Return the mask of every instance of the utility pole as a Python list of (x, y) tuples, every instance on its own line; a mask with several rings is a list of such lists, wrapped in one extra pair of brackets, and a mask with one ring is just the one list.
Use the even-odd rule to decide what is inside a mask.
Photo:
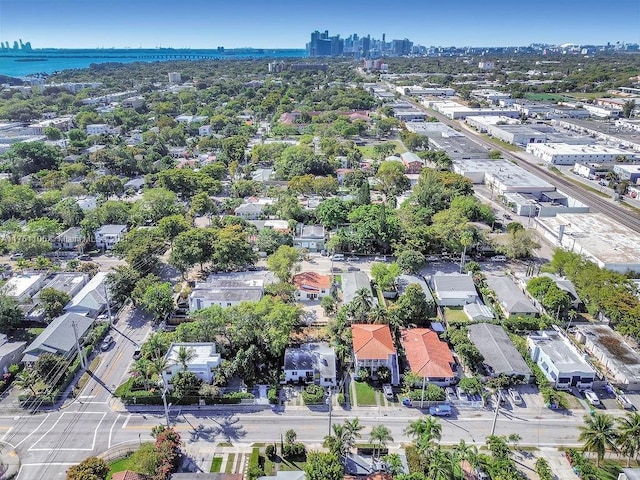
[(329, 430), (328, 435), (331, 436), (332, 432), (332, 387), (329, 387), (329, 390), (327, 402), (329, 409)]
[(423, 406), (424, 398), (425, 394), (426, 382), (426, 374), (423, 378), (422, 388), (421, 399), (420, 407), (422, 410)]
[(500, 404), (502, 399), (502, 390), (498, 388), (497, 397), (497, 402), (496, 406), (493, 420), (491, 430), (490, 436), (493, 436), (495, 432), (497, 422), (498, 414), (500, 408)]
[(169, 408), (172, 404), (167, 404), (166, 393), (167, 395), (167, 390), (168, 390), (163, 377), (163, 385), (162, 398), (164, 407), (165, 415), (165, 419), (167, 428), (171, 427), (170, 426), (169, 417)]
[(78, 337), (76, 320), (75, 322), (75, 320), (71, 322), (72, 324), (73, 331), (77, 350), (80, 357), (80, 361), (82, 369), (87, 369), (86, 360), (84, 356), (84, 353), (81, 348)]
[(110, 303), (110, 297), (109, 299), (108, 289), (105, 281), (103, 281), (103, 285), (106, 303), (109, 322), (109, 326), (112, 327), (113, 325), (113, 321)]

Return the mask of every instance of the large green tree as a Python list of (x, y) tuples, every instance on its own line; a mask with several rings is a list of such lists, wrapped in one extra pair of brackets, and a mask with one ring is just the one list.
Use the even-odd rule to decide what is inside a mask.
[(300, 259), (300, 252), (293, 247), (286, 245), (282, 245), (271, 255), (267, 259), (267, 266), (276, 276), (281, 282), (289, 282), (293, 274), (295, 266)]
[(214, 244), (216, 237), (214, 231), (207, 229), (192, 228), (177, 235), (174, 240), (171, 253), (169, 259), (169, 263), (181, 271), (184, 272), (195, 265), (199, 263), (202, 270), (204, 264), (212, 259)]
[(17, 301), (12, 297), (5, 295), (0, 295), (0, 332), (6, 333), (15, 328), (21, 325), (21, 324), (24, 319), (24, 315)]
[(583, 450), (596, 453), (596, 467), (599, 467), (601, 461), (604, 457), (606, 450), (617, 451), (617, 433), (615, 427), (615, 419), (610, 415), (599, 412), (595, 412), (591, 415), (586, 415), (583, 417), (584, 425), (579, 426), (580, 434), (578, 440), (584, 443)]

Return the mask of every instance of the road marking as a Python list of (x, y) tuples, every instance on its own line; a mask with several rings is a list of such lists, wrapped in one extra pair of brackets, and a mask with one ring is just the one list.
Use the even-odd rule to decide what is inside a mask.
[(108, 448), (111, 448), (112, 438), (113, 429), (120, 418), (121, 416), (119, 413), (118, 415), (114, 421), (110, 429), (109, 434), (108, 444)]
[(50, 413), (46, 415), (46, 416), (38, 426), (21, 441), (17, 444), (16, 444), (14, 448), (16, 449), (40, 428), (43, 424), (49, 417), (51, 415)]
[(124, 422), (122, 427), (120, 428), (125, 429), (127, 427), (128, 423), (132, 416), (130, 413), (125, 420), (125, 422)]
[(34, 448), (37, 444), (45, 438), (58, 424), (65, 414), (69, 413), (71, 412), (63, 412), (51, 428), (44, 433), (28, 450), (31, 451), (50, 451), (48, 452), (57, 451), (93, 451), (95, 448), (96, 439), (97, 435), (97, 431), (101, 424), (107, 414), (106, 412), (83, 412), (83, 414), (97, 414), (102, 416), (96, 427), (94, 431), (93, 439), (91, 448), (82, 448), (78, 447), (72, 448)]
[[(1, 440), (3, 442), (4, 442), (6, 438), (13, 429), (13, 427), (9, 427), (5, 434), (3, 436)], [(7, 428), (5, 427), (0, 427), (0, 429)]]
[[(95, 395), (79, 395), (81, 396), (76, 397), (80, 399), (85, 398), (94, 398), (97, 396)], [(87, 403), (86, 401), (85, 403)]]

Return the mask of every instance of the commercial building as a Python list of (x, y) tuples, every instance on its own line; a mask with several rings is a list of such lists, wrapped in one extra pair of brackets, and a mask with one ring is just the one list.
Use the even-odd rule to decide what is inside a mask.
[(575, 387), (582, 389), (590, 388), (596, 377), (596, 372), (587, 362), (580, 351), (572, 344), (570, 340), (557, 330), (548, 330), (534, 333), (527, 337), (528, 348), (531, 358), (542, 370), (546, 378), (558, 389), (568, 389)]
[(533, 143), (545, 143), (547, 140), (547, 135), (545, 132), (538, 130), (535, 126), (529, 125), (496, 125), (487, 126), (487, 132), (489, 135), (502, 141), (508, 143), (515, 145), (524, 146)]
[(631, 152), (617, 148), (601, 145), (576, 145), (561, 143), (548, 143), (544, 144), (532, 143), (527, 145), (526, 151), (531, 154), (547, 163), (554, 165), (573, 165), (577, 163), (613, 162), (621, 158), (631, 159), (635, 159), (636, 155)]
[(614, 123), (606, 122), (602, 122), (586, 119), (573, 118), (571, 119), (556, 119), (551, 122), (556, 127), (570, 131), (579, 133), (586, 136), (590, 136), (596, 139), (603, 141), (608, 145), (619, 148), (628, 148), (636, 152), (640, 152), (640, 138), (637, 134), (637, 130), (633, 126), (635, 121), (623, 120), (618, 120)]
[(554, 244), (570, 251), (583, 255), (588, 259), (594, 262), (601, 268), (605, 268), (622, 273), (633, 271), (640, 271), (640, 240), (636, 232), (620, 224), (606, 215), (599, 213), (580, 214), (576, 213), (562, 213), (553, 217), (537, 218), (536, 222), (542, 235)]
[(472, 108), (454, 101), (428, 100), (423, 100), (422, 103), (427, 107), (435, 110), (453, 120), (459, 120), (464, 119), (468, 116), (486, 115), (503, 116), (514, 118), (520, 118), (520, 113), (517, 109), (511, 108)]
[(501, 92), (491, 89), (483, 88), (485, 89), (480, 89), (472, 90), (470, 94), (472, 98), (475, 98), (480, 100), (484, 100), (490, 103), (497, 104), (499, 100), (507, 99), (511, 99), (511, 94), (505, 92)]
[(469, 159), (484, 159), (488, 157), (488, 150), (468, 137), (461, 135), (449, 137), (444, 136), (436, 137), (429, 137), (429, 144), (430, 148), (444, 151), (452, 160)]
[(336, 359), (335, 350), (326, 343), (306, 343), (297, 348), (286, 348), (284, 358), (284, 382), (288, 383), (292, 382), (297, 383), (303, 382), (308, 384), (313, 383), (326, 387), (329, 386), (336, 386)]
[[(162, 371), (162, 376), (164, 384), (169, 390), (173, 390), (172, 378), (178, 373), (185, 370), (194, 374), (205, 383), (209, 384), (213, 383), (215, 370), (222, 362), (221, 356), (216, 350), (216, 344), (212, 342), (200, 343), (185, 342), (183, 343), (172, 343), (169, 348), (165, 356), (165, 359), (167, 367)], [(184, 358), (183, 352), (189, 354), (188, 358)], [(186, 360), (183, 365), (183, 360)]]
[(181, 81), (181, 74), (178, 72), (169, 72), (168, 75), (168, 79), (169, 83), (180, 83)]
[(484, 366), (490, 376), (494, 377), (504, 375), (521, 378), (524, 382), (528, 382), (532, 373), (530, 369), (522, 357), (509, 338), (502, 326), (486, 323), (476, 323), (478, 324), (469, 325), (468, 330), (470, 339), (477, 348), (484, 358)]
[(607, 325), (581, 325), (576, 325), (576, 341), (598, 359), (599, 363), (605, 367), (616, 385), (623, 389), (636, 391), (640, 390), (640, 355), (626, 342), (622, 336), (613, 330)]
[(626, 180), (632, 184), (637, 184), (640, 177), (640, 165), (618, 164), (613, 166), (613, 172), (618, 175), (619, 180), (624, 181)]

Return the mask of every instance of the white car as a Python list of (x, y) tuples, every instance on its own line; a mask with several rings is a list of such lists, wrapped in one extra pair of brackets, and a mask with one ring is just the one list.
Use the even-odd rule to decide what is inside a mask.
[(332, 260), (335, 261), (343, 261), (345, 260), (345, 256), (342, 254), (335, 254), (332, 256)]
[(601, 404), (600, 400), (597, 395), (593, 390), (588, 389), (583, 392), (584, 396), (587, 400), (592, 406), (600, 406)]
[(513, 404), (517, 405), (521, 405), (523, 402), (522, 398), (517, 390), (511, 388), (507, 391), (510, 397)]
[(503, 262), (507, 261), (507, 257), (503, 255), (497, 255), (490, 258), (490, 261), (495, 262)]

